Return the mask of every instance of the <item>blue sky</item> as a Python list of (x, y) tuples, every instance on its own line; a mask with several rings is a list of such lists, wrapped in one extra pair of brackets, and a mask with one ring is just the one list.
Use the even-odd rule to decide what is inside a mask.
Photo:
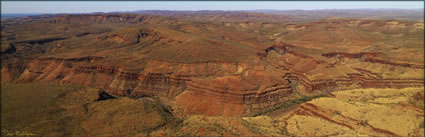
[(408, 2), (396, 1), (381, 2), (377, 1), (373, 2), (367, 1), (346, 1), (342, 2), (332, 1), (311, 2), (305, 1), (301, 2), (289, 1), (253, 1), (249, 2), (223, 1), (180, 1), (176, 2), (164, 1), (157, 2), (149, 1), (128, 1), (124, 2), (110, 1), (93, 1), (89, 2), (75, 1), (49, 2), (49, 1), (40, 2), (22, 1), (18, 2), (6, 1), (1, 1), (1, 10), (2, 14), (15, 13), (81, 13), (102, 12), (123, 11), (146, 10), (244, 10), (263, 9), (286, 10), (300, 9), (304, 10), (323, 9), (345, 9), (368, 8), (389, 8), (412, 9), (424, 8), (424, 1), (412, 1)]

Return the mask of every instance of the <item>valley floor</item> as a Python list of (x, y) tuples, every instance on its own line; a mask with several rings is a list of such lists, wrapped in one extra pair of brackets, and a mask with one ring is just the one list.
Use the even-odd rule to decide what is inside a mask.
[(289, 107), (289, 110), (276, 110), (271, 113), (254, 117), (234, 117), (191, 115), (179, 115), (177, 110), (162, 99), (154, 97), (133, 98), (123, 97), (113, 99), (99, 100), (100, 91), (96, 89), (72, 85), (63, 85), (40, 83), (29, 83), (25, 84), (1, 84), (1, 118), (2, 136), (18, 136), (22, 135), (47, 137), (52, 136), (424, 136), (424, 88), (384, 89), (357, 89), (331, 92), (327, 97), (317, 98), (307, 102)]

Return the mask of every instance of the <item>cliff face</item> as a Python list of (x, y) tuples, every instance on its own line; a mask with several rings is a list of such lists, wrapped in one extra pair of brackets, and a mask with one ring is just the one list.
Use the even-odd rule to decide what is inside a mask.
[[(288, 82), (281, 79), (277, 76), (273, 76), (267, 73), (263, 70), (247, 70), (247, 64), (223, 63), (211, 63), (187, 64), (171, 64), (162, 62), (160, 66), (168, 66), (155, 69), (154, 67), (143, 70), (127, 69), (117, 66), (90, 65), (92, 63), (103, 59), (99, 57), (87, 57), (83, 58), (77, 58), (63, 59), (53, 58), (33, 59), (26, 64), (21, 74), (16, 75), (14, 82), (18, 83), (39, 81), (44, 82), (54, 82), (64, 84), (75, 84), (105, 89), (110, 94), (120, 96), (131, 96), (135, 97), (152, 96), (160, 96), (174, 98), (185, 90), (185, 94), (177, 98), (184, 104), (186, 101), (195, 102), (192, 100), (187, 100), (189, 94), (197, 98), (215, 98), (221, 100), (224, 104), (247, 105), (274, 104), (266, 100), (273, 99), (275, 104), (281, 101), (280, 99), (288, 96), (291, 92)], [(10, 70), (17, 70), (11, 66), (2, 68), (2, 79), (10, 79), (11, 75), (18, 73)], [(167, 72), (172, 69), (176, 72)], [(237, 113), (241, 115), (246, 113)]]
[(296, 98), (296, 96), (288, 82), (279, 78), (279, 76), (272, 75), (264, 71), (258, 70), (255, 71), (249, 70), (238, 75), (234, 75), (222, 77), (210, 80), (198, 80), (187, 83), (187, 89), (175, 99), (181, 104), (187, 113), (194, 114), (217, 115), (233, 116), (242, 115), (248, 115), (254, 112), (262, 111), (264, 108), (268, 108), (288, 100), (292, 98)]
[(120, 66), (92, 65), (103, 60), (103, 57), (91, 57), (60, 59), (56, 58), (46, 58), (32, 59), (25, 65), (8, 66), (2, 68), (2, 79), (6, 81), (12, 81), (17, 83), (38, 81), (43, 82), (52, 82), (64, 84), (75, 84), (103, 89), (111, 95), (120, 96), (142, 97), (147, 96), (160, 96), (175, 99), (183, 108), (186, 114), (222, 115), (231, 116), (250, 115), (276, 106), (283, 102), (298, 98), (302, 96), (311, 96), (326, 93), (333, 89), (355, 86), (365, 88), (371, 87), (378, 88), (386, 88), (391, 87), (395, 88), (423, 86), (424, 79), (386, 79), (375, 76), (373, 72), (361, 69), (352, 69), (357, 72), (335, 75), (330, 75), (323, 77), (317, 77), (320, 73), (311, 73), (324, 65), (328, 66), (332, 64), (318, 63), (314, 67), (298, 69), (298, 65), (302, 65), (307, 61), (310, 66), (318, 61), (309, 61), (303, 56), (297, 56), (288, 52), (281, 56), (290, 56), (299, 61), (288, 67), (286, 63), (281, 65), (290, 69), (278, 69), (282, 67), (273, 67), (273, 60), (269, 58), (271, 64), (259, 64), (253, 65), (237, 63), (229, 63), (211, 62), (191, 64), (181, 64), (153, 61), (147, 64), (156, 64), (143, 70), (137, 69), (127, 69)]

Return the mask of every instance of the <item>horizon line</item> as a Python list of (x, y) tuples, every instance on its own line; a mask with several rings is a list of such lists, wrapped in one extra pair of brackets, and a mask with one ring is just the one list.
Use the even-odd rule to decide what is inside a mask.
[(177, 9), (173, 10), (153, 9), (131, 10), (133, 11), (121, 11), (101, 12), (79, 12), (59, 13), (24, 13), (26, 12), (18, 13), (5, 13), (1, 12), (2, 15), (7, 14), (86, 14), (101, 13), (105, 13), (128, 12), (147, 11), (187, 11), (191, 12), (208, 11), (259, 11), (263, 10), (276, 11), (308, 11), (327, 10), (424, 10), (424, 8), (354, 8), (350, 9), (342, 8), (331, 8), (327, 9), (328, 8), (324, 9), (286, 9), (288, 10), (282, 9), (253, 9), (233, 10), (207, 10), (209, 9), (203, 10), (181, 10)]

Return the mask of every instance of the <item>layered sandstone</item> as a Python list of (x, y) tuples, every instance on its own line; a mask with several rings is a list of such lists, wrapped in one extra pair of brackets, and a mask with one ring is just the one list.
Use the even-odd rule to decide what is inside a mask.
[[(149, 96), (165, 97), (177, 102), (187, 114), (195, 114), (237, 116), (251, 115), (277, 106), (290, 100), (326, 94), (339, 89), (368, 88), (387, 88), (422, 87), (424, 82), (423, 73), (423, 40), (420, 27), (421, 23), (409, 21), (379, 20), (361, 20), (339, 19), (300, 23), (284, 22), (233, 21), (229, 22), (199, 22), (182, 19), (171, 19), (159, 16), (131, 14), (92, 14), (88, 15), (63, 15), (26, 24), (6, 26), (7, 36), (1, 38), (8, 46), (2, 53), (2, 83), (46, 82), (82, 85), (101, 89), (114, 96), (126, 96), (138, 98)], [(262, 14), (240, 15), (249, 18), (261, 16), (266, 18), (270, 17)], [(222, 18), (237, 16), (231, 14)], [(402, 34), (397, 30), (405, 30)], [(394, 40), (395, 35), (400, 40)]]

